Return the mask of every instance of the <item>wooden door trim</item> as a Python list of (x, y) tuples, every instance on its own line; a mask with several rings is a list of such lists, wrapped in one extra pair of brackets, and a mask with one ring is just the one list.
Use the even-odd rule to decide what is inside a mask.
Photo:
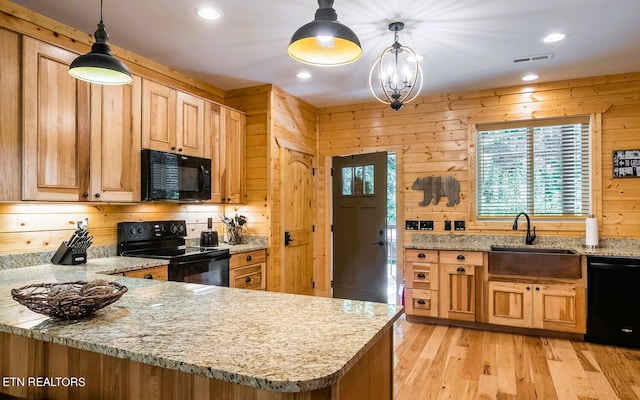
[(290, 141), (286, 139), (280, 138), (276, 138), (276, 142), (278, 146), (284, 148), (302, 153), (315, 157), (316, 155), (316, 149), (306, 145)]

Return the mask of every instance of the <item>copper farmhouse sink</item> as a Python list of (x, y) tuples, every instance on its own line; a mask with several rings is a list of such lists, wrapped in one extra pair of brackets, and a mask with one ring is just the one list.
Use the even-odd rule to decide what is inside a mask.
[(550, 249), (530, 247), (514, 247), (492, 246), (488, 254), (488, 271), (490, 274), (505, 275), (512, 275), (555, 278), (580, 279), (582, 275), (581, 260), (581, 255), (572, 250), (566, 249)]

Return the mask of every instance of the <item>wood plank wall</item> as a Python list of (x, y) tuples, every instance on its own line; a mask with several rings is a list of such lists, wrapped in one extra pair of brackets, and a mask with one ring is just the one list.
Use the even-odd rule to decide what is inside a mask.
[(0, 254), (9, 254), (55, 250), (63, 240), (68, 240), (76, 227), (76, 222), (85, 217), (89, 217), (89, 232), (94, 238), (94, 245), (116, 245), (117, 223), (123, 221), (186, 219), (189, 238), (199, 238), (202, 230), (206, 229), (207, 218), (212, 217), (214, 221), (214, 229), (223, 232), (219, 216), (223, 211), (220, 205), (152, 204), (133, 205), (73, 204), (43, 204), (22, 203), (18, 204), (0, 204)]
[[(281, 178), (281, 170), (280, 165), (281, 150), (277, 141), (281, 139), (306, 149), (313, 149), (314, 154), (316, 147), (316, 129), (317, 109), (305, 102), (285, 92), (279, 88), (274, 87), (271, 96), (271, 124), (269, 145), (270, 165), (271, 176), (269, 185), (271, 204), (271, 234), (270, 243), (273, 256), (270, 260), (274, 269), (282, 269), (282, 251), (284, 232), (282, 228), (282, 220), (281, 185), (288, 185), (287, 181)], [(318, 273), (320, 265), (316, 255), (318, 242), (315, 236), (313, 240), (314, 250), (314, 280), (322, 276)], [(281, 271), (281, 287), (285, 287), (282, 280), (291, 279), (295, 276), (291, 271)], [(316, 287), (323, 286), (316, 282)], [(315, 158), (312, 163), (316, 165)]]
[[(470, 124), (602, 113), (602, 168), (593, 172), (596, 179), (601, 179), (602, 217), (600, 234), (602, 238), (623, 237), (640, 237), (640, 178), (612, 179), (612, 150), (640, 149), (640, 73), (614, 75), (479, 91), (422, 96), (395, 113), (387, 106), (373, 102), (325, 108), (319, 109), (318, 140), (319, 164), (326, 167), (331, 164), (326, 160), (333, 156), (383, 151), (395, 152), (401, 155), (404, 172), (398, 177), (398, 190), (405, 198), (399, 205), (404, 213), (404, 219), (435, 220), (436, 233), (445, 233), (442, 226), (445, 220), (469, 220), (469, 153), (473, 148), (468, 141)], [(438, 205), (421, 206), (422, 193), (411, 189), (412, 184), (419, 177), (453, 175), (461, 182), (461, 204), (448, 208), (442, 199)], [(538, 235), (583, 236), (584, 229), (563, 230), (560, 225), (550, 224), (546, 230), (538, 231)], [(476, 228), (463, 232), (469, 234), (521, 234), (512, 232), (506, 225), (500, 230)], [(402, 240), (406, 243), (411, 241), (411, 232), (402, 230)]]
[[(281, 253), (282, 240), (280, 202), (280, 151), (276, 140), (283, 139), (307, 148), (316, 149), (316, 127), (317, 109), (310, 105), (272, 85), (265, 85), (256, 87), (228, 91), (226, 97), (226, 104), (247, 113), (247, 200), (242, 209), (251, 215), (259, 226), (263, 227), (260, 233), (269, 236), (269, 258), (267, 274), (267, 290), (280, 291), (282, 287), (282, 280), (285, 276), (282, 270)], [(314, 268), (321, 268), (317, 258), (314, 262)]]

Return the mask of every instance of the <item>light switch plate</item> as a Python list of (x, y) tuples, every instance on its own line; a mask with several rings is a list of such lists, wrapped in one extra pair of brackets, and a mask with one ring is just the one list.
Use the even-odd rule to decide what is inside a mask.
[(419, 229), (422, 231), (433, 231), (434, 229), (434, 222), (430, 220), (426, 221), (420, 221), (419, 224)]
[(459, 221), (454, 221), (454, 229), (457, 231), (464, 231), (465, 229), (465, 221), (463, 220)]
[(415, 220), (406, 220), (405, 223), (405, 230), (416, 230), (416, 232), (419, 228), (419, 221)]
[(450, 220), (446, 220), (445, 222), (444, 220), (444, 230), (447, 231), (451, 231), (452, 227), (451, 221)]

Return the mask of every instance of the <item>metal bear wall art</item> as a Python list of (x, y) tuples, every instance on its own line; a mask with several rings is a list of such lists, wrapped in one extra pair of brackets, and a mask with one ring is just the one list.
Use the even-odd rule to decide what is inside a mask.
[(441, 196), (446, 196), (449, 198), (446, 204), (449, 208), (460, 203), (460, 185), (457, 179), (451, 176), (443, 176), (439, 177), (434, 176), (430, 177), (417, 178), (412, 185), (412, 190), (422, 190), (424, 194), (423, 200), (418, 204), (421, 206), (427, 206), (431, 201), (435, 206), (439, 201)]

